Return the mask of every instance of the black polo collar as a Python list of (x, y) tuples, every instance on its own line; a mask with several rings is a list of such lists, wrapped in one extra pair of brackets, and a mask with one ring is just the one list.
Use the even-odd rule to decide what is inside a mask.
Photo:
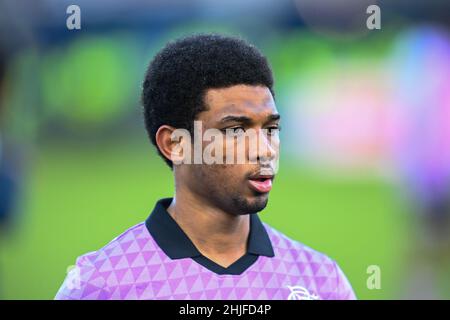
[(270, 257), (274, 256), (273, 248), (269, 237), (265, 228), (259, 218), (257, 214), (250, 214), (250, 230), (247, 248), (247, 253), (230, 266), (225, 268), (215, 263), (202, 255), (192, 242), (167, 211), (167, 209), (173, 198), (164, 198), (157, 202), (152, 212), (145, 222), (146, 227), (156, 242), (166, 255), (172, 259), (191, 258), (195, 260), (212, 271), (221, 274), (239, 274), (246, 270), (249, 266), (255, 262), (260, 255)]

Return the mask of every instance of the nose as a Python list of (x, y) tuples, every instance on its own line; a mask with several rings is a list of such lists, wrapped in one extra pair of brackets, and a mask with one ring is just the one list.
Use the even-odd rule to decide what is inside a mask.
[(262, 164), (269, 163), (277, 158), (279, 150), (279, 139), (265, 134), (260, 129), (258, 136), (257, 160), (257, 162)]

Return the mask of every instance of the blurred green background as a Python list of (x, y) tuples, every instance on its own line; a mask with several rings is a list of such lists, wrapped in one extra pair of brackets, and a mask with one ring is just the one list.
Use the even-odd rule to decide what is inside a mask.
[[(102, 6), (90, 1), (76, 1), (82, 12), (82, 30), (67, 30), (65, 8), (74, 1), (6, 1), (0, 3), (0, 47), (5, 53), (5, 72), (0, 91), (0, 169), (15, 185), (11, 209), (2, 216), (0, 228), (0, 299), (52, 299), (78, 256), (100, 248), (128, 228), (143, 221), (150, 213), (156, 200), (173, 194), (172, 174), (148, 141), (141, 116), (140, 89), (145, 69), (152, 56), (170, 39), (195, 32), (218, 32), (241, 36), (258, 46), (268, 57), (275, 75), (277, 105), (283, 117), (281, 165), (268, 206), (260, 215), (263, 220), (290, 237), (328, 255), (337, 261), (346, 274), (360, 299), (385, 299), (410, 298), (421, 292), (427, 297), (450, 298), (449, 253), (436, 250), (440, 260), (421, 256), (421, 209), (432, 190), (417, 180), (428, 172), (416, 153), (438, 157), (422, 147), (435, 138), (439, 140), (439, 158), (443, 159), (450, 136), (445, 130), (433, 132), (428, 139), (412, 139), (413, 134), (423, 134), (428, 127), (436, 128), (435, 119), (450, 119), (450, 99), (448, 93), (450, 62), (448, 3), (435, 0), (426, 5), (418, 1), (387, 3), (380, 1), (307, 1), (144, 1), (136, 0), (127, 5), (115, 0)], [(366, 7), (375, 2), (381, 6), (382, 30), (368, 30)], [(380, 266), (381, 289), (369, 289), (367, 268), (372, 265)], [(435, 174), (442, 180), (448, 179), (450, 156)], [(432, 266), (425, 271), (413, 269), (421, 263)], [(444, 128), (450, 125), (444, 121), (436, 127)], [(416, 116), (425, 122), (413, 123)]]

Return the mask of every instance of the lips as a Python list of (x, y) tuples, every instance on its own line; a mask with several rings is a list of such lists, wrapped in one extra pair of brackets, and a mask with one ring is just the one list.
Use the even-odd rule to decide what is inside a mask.
[(250, 188), (257, 192), (261, 193), (265, 193), (269, 192), (272, 188), (272, 185), (273, 175), (266, 175), (258, 174), (254, 176), (253, 176), (248, 179)]

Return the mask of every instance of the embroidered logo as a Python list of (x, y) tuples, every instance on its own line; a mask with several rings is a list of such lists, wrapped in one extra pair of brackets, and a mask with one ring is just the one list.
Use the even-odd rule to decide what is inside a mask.
[(287, 286), (290, 290), (291, 291), (288, 297), (288, 300), (319, 300), (319, 297), (315, 294), (309, 292), (306, 288), (299, 286)]

